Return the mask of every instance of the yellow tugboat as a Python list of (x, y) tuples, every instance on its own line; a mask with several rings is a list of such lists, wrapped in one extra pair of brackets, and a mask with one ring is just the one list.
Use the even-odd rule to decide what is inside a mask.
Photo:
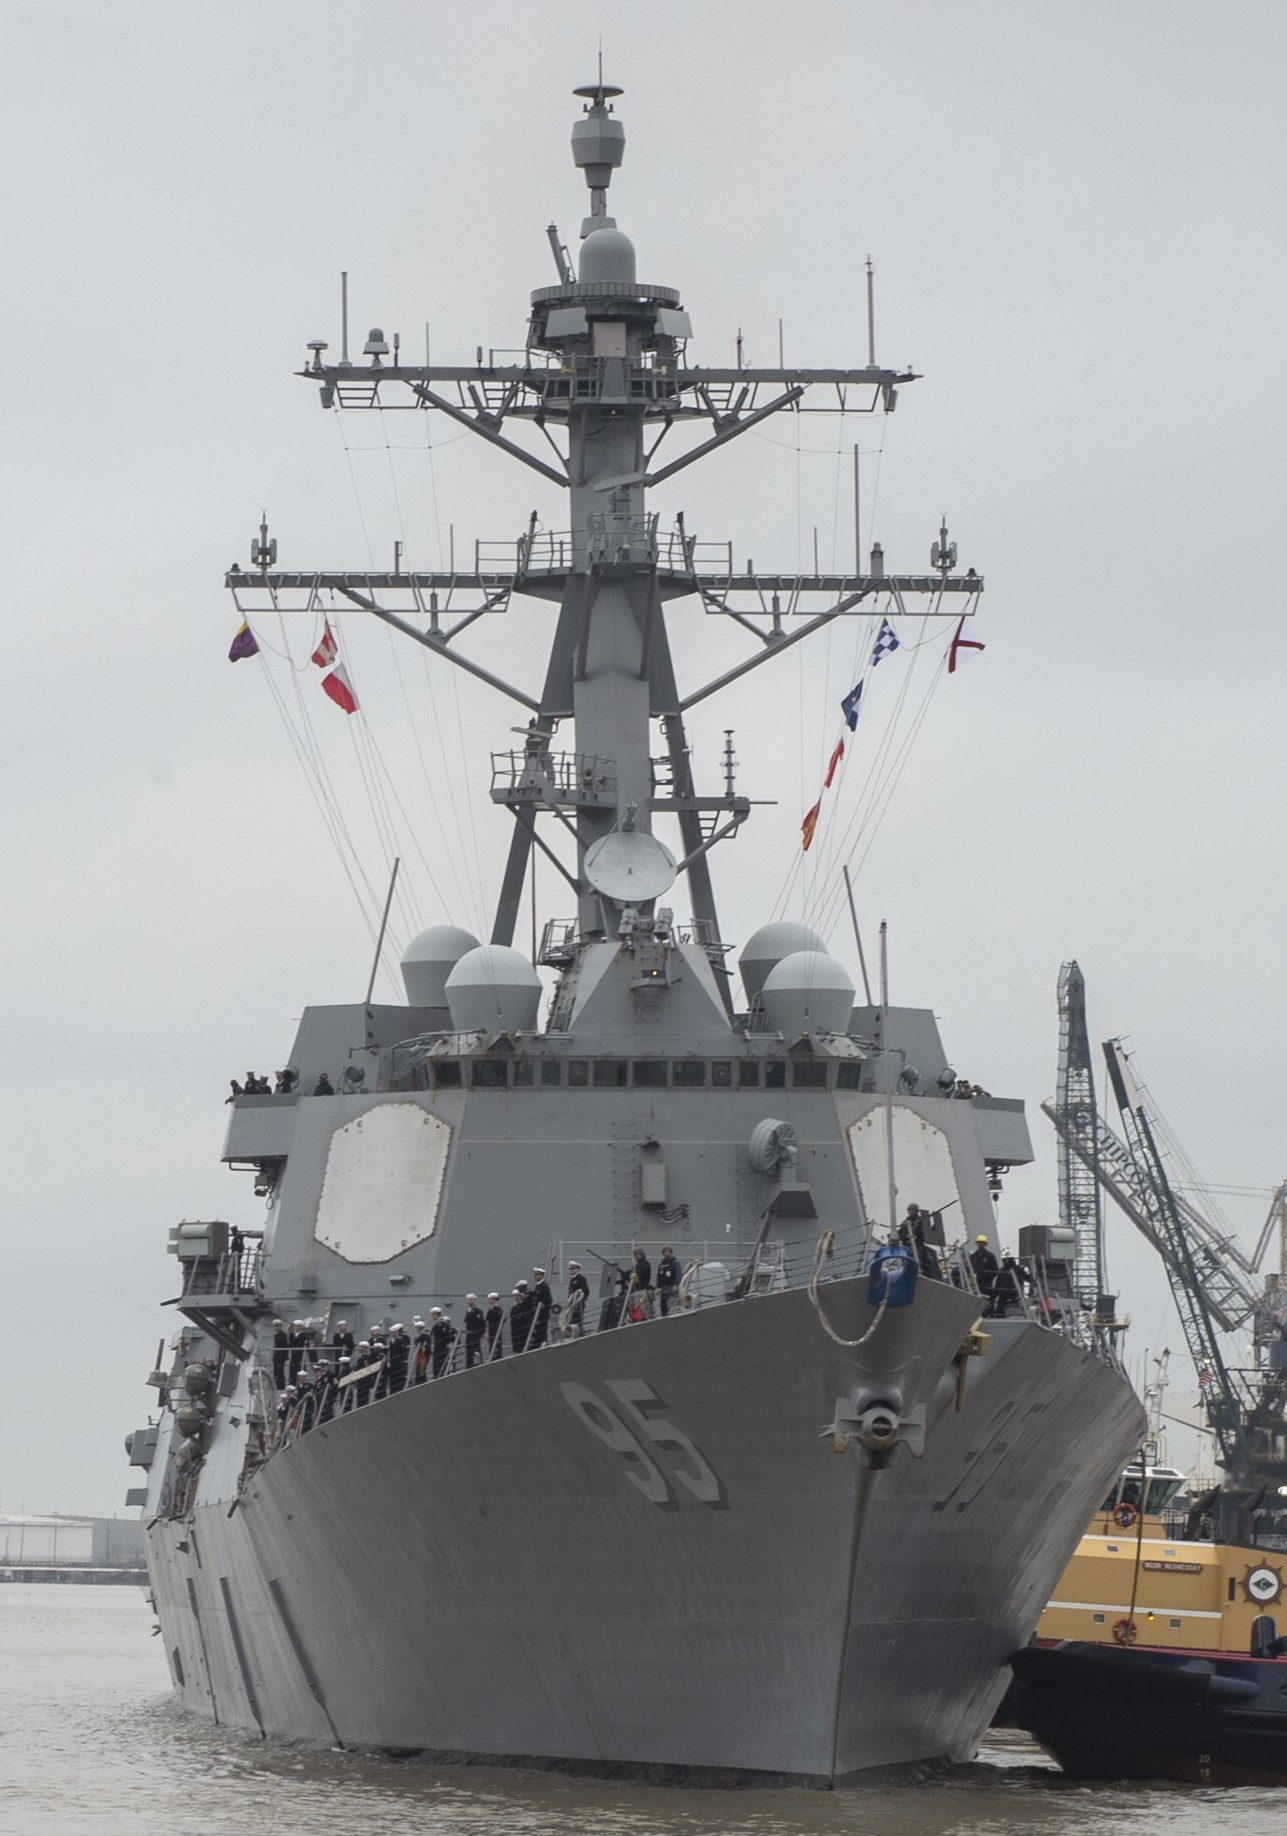
[[(1287, 1585), (1287, 1553), (1176, 1533), (1166, 1509), (1184, 1486), (1184, 1474), (1163, 1463), (1128, 1467), (1084, 1534), (1035, 1630), (1038, 1642), (1069, 1640), (1155, 1647), (1181, 1651), (1250, 1653), (1256, 1620), (1278, 1609)], [(1200, 1509), (1189, 1514), (1199, 1521)]]
[(1148, 1457), (1126, 1471), (1085, 1532), (1040, 1620), (1032, 1643), (1010, 1657), (1014, 1678), (1001, 1719), (1030, 1733), (1071, 1777), (1083, 1778), (1164, 1777), (1202, 1784), (1287, 1785), (1287, 1636), (1280, 1636), (1287, 1551), (1213, 1539), (1198, 1498), (1180, 1535), (1165, 1512), (1185, 1481), (1180, 1471)]

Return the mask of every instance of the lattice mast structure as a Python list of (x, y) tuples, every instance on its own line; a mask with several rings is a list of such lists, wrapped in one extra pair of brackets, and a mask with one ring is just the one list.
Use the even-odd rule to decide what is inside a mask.
[[(480, 347), (473, 364), (409, 364), (399, 338), (373, 328), (358, 363), (349, 361), (346, 323), (339, 364), (326, 361), (327, 343), (313, 340), (303, 376), (318, 387), (324, 409), (441, 413), (566, 494), (566, 526), (548, 528), (534, 511), (525, 532), (507, 543), (476, 542), (471, 564), (426, 572), (404, 570), (399, 553), (390, 572), (280, 571), (266, 529), (252, 549), (252, 567), (226, 576), (244, 618), (347, 601), (511, 698), (530, 719), (523, 751), (493, 755), (492, 801), (509, 809), (515, 824), (493, 918), (492, 943), (512, 944), (532, 849), (539, 848), (576, 892), (580, 940), (617, 936), (626, 916), (650, 918), (658, 892), (622, 893), (627, 877), (594, 872), (608, 839), (619, 862), (647, 861), (655, 817), (676, 819), (681, 851), (656, 881), (686, 874), (696, 937), (720, 971), (724, 956), (708, 864), (710, 848), (739, 829), (752, 808), (728, 780), (715, 795), (700, 795), (693, 781), (686, 716), (699, 703), (844, 615), (866, 616), (877, 603), (896, 618), (916, 595), (919, 614), (954, 619), (974, 611), (984, 580), (974, 569), (956, 571), (957, 550), (943, 525), (923, 575), (887, 573), (879, 543), (849, 571), (769, 573), (735, 563), (731, 544), (697, 541), (679, 515), (670, 529), (648, 505), (651, 490), (780, 412), (889, 413), (916, 372), (877, 365), (869, 329), (869, 362), (845, 369), (694, 367), (687, 360), (690, 320), (676, 289), (637, 280), (634, 247), (607, 212), (608, 185), (623, 159), (625, 136), (612, 104), (620, 90), (601, 81), (576, 91), (585, 104), (571, 142), (591, 195), (576, 268), (553, 228), (557, 283), (533, 291), (526, 347), (513, 362)], [(558, 605), (557, 620), (543, 683), (516, 685), (469, 654), (461, 640), (477, 620), (504, 615), (525, 598)], [(710, 681), (685, 689), (673, 664), (666, 609), (676, 600), (754, 637), (756, 648)], [(705, 436), (662, 464), (657, 452), (668, 435), (700, 428)], [(573, 871), (544, 839), (556, 823), (576, 841)], [(575, 751), (555, 752), (550, 741), (569, 722)], [(510, 435), (524, 426), (544, 443), (537, 452)]]

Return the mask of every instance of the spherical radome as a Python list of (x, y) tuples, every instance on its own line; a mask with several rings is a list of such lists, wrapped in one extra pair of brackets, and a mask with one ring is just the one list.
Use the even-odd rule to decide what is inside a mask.
[(854, 984), (845, 967), (821, 950), (800, 950), (784, 958), (767, 974), (762, 992), (765, 1019), (770, 1029), (791, 1036), (810, 1031), (840, 1033), (847, 1031), (853, 1007)]
[(634, 246), (629, 237), (616, 228), (603, 228), (592, 232), (585, 238), (580, 250), (579, 277), (581, 284), (608, 282), (634, 284), (636, 280), (636, 258)]
[(743, 983), (749, 1002), (761, 994), (766, 977), (774, 966), (787, 956), (800, 951), (825, 952), (825, 944), (817, 933), (802, 923), (783, 921), (762, 926), (754, 932), (741, 951), (739, 963)]
[(417, 1007), (444, 1007), (447, 1003), (445, 985), (447, 976), (458, 961), (469, 952), (479, 947), (479, 940), (465, 929), (449, 924), (428, 927), (412, 939), (403, 956), (401, 966), (408, 1004)]
[(446, 997), (454, 1030), (462, 1032), (532, 1032), (536, 1028), (542, 985), (534, 966), (519, 952), (509, 947), (489, 944), (476, 947), (460, 958), (446, 978)]

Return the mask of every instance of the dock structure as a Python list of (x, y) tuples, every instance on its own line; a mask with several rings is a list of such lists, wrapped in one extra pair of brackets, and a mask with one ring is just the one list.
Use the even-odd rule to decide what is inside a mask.
[(0, 1583), (52, 1582), (90, 1584), (146, 1584), (146, 1571), (142, 1527), (136, 1520), (0, 1513)]

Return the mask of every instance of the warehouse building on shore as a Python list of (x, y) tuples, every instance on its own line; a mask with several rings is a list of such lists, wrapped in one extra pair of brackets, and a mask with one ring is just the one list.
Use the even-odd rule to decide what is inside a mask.
[(145, 1583), (146, 1577), (142, 1524), (136, 1519), (87, 1518), (0, 1513), (0, 1582)]

